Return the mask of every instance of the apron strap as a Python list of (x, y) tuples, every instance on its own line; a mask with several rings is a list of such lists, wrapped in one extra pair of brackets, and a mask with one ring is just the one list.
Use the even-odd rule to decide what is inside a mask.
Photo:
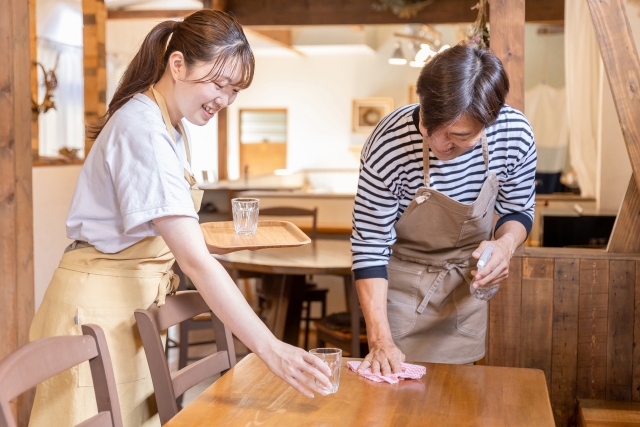
[[(175, 128), (172, 126), (164, 98), (155, 90), (154, 85), (150, 85), (150, 89), (153, 94), (160, 109), (168, 132), (174, 143), (176, 143), (175, 134)], [(179, 131), (182, 136), (184, 141), (187, 160), (188, 163), (191, 167), (191, 161), (190, 148), (186, 132), (180, 120), (178, 124)], [(184, 172), (184, 176), (192, 188), (193, 188), (196, 183), (195, 177), (185, 167)]]
[(452, 269), (453, 270), (457, 270), (461, 276), (464, 280), (468, 281), (464, 273), (463, 269), (469, 266), (468, 260), (460, 264), (452, 263), (448, 263), (448, 262), (441, 266), (429, 266), (429, 272), (435, 272), (439, 271), (439, 274), (431, 285), (428, 291), (420, 304), (416, 310), (418, 314), (422, 314), (429, 302), (433, 294), (436, 290), (446, 275), (450, 273)]
[(482, 142), (482, 152), (485, 165), (487, 172), (489, 172), (489, 157), (488, 144), (485, 130), (483, 130), (481, 138)]
[(429, 152), (429, 144), (430, 138), (427, 134), (427, 136), (423, 138), (423, 161), (424, 179), (423, 183), (425, 187), (430, 188), (430, 175)]

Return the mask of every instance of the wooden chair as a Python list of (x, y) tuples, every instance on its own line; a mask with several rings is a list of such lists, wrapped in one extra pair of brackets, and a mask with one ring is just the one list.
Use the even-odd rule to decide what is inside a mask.
[(0, 427), (16, 427), (16, 422), (13, 417), (9, 402), (21, 394), (48, 379), (85, 361), (89, 361), (97, 404), (98, 414), (77, 425), (85, 427), (122, 427), (123, 424), (110, 355), (103, 330), (98, 325), (82, 325), (83, 336), (63, 336), (47, 338), (35, 341), (24, 346), (4, 358), (0, 363)]
[[(236, 359), (233, 341), (231, 332), (226, 327), (213, 313), (197, 291), (183, 291), (173, 295), (167, 296), (165, 305), (159, 307), (154, 303), (147, 310), (139, 309), (135, 311), (135, 316), (147, 358), (153, 383), (160, 420), (162, 425), (168, 422), (178, 411), (178, 405), (176, 399), (189, 389), (207, 378), (219, 373), (224, 373), (236, 364)], [(217, 352), (198, 361), (174, 373), (170, 373), (160, 335), (161, 332), (176, 324), (203, 313), (210, 313), (216, 340)]]
[[(318, 288), (316, 283), (311, 282), (312, 277), (309, 277), (306, 285), (301, 310), (305, 314), (300, 318), (305, 322), (304, 333), (304, 348), (308, 350), (309, 333), (311, 321), (318, 321), (326, 315), (326, 301), (328, 289)], [(312, 209), (308, 209), (293, 207), (272, 207), (260, 209), (260, 216), (285, 217), (312, 217), (312, 227), (308, 234), (312, 241), (317, 238), (317, 208)], [(321, 304), (321, 317), (311, 317), (311, 305), (314, 301)]]
[(608, 426), (631, 427), (640, 427), (640, 403), (636, 402), (608, 401), (601, 400), (579, 399), (578, 403), (577, 420), (578, 427), (604, 427)]

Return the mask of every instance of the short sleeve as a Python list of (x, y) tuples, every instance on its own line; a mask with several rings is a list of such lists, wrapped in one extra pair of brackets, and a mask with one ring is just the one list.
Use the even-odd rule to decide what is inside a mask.
[(161, 127), (148, 114), (130, 119), (145, 120), (147, 126), (126, 126), (131, 120), (121, 120), (111, 133), (105, 159), (116, 194), (124, 224), (124, 234), (132, 233), (136, 227), (158, 218), (168, 216), (186, 216), (198, 219), (190, 194), (190, 188), (184, 176), (183, 157), (165, 128)]

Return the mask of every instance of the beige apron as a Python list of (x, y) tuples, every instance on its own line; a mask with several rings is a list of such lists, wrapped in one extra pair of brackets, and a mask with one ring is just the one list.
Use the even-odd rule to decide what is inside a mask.
[[(123, 419), (125, 427), (160, 426), (153, 396), (153, 387), (147, 362), (134, 318), (134, 311), (139, 308), (148, 308), (154, 301), (163, 306), (166, 294), (174, 292), (178, 286), (178, 278), (169, 270), (175, 259), (161, 236), (147, 238), (115, 254), (104, 254), (85, 242), (74, 242), (66, 250), (31, 325), (30, 340), (63, 335), (80, 335), (82, 324), (97, 324), (104, 330), (111, 355)], [(86, 362), (38, 385), (30, 422), (30, 427), (70, 426), (75, 425), (98, 413), (89, 364)], [(203, 192), (197, 188), (192, 175), (185, 169), (185, 178), (189, 181), (194, 207), (199, 210)], [(168, 116), (163, 99), (154, 91), (170, 134), (175, 141), (172, 129), (166, 120)], [(186, 134), (181, 126), (189, 163), (190, 157)]]
[(426, 138), (423, 146), (424, 186), (419, 188), (415, 196), (395, 226), (397, 238), (388, 267), (389, 284), (387, 302), (388, 318), (394, 341), (410, 361), (463, 364), (476, 361), (484, 357), (487, 316), (487, 303), (472, 296), (469, 291), (470, 273), (477, 261), (470, 256), (483, 240), (490, 240), (492, 233), (494, 208), (499, 188), (497, 176), (489, 170), (488, 148), (485, 132), (482, 137), (482, 150), (487, 176), (476, 201), (470, 204), (463, 204), (430, 187), (429, 158), (429, 146)]

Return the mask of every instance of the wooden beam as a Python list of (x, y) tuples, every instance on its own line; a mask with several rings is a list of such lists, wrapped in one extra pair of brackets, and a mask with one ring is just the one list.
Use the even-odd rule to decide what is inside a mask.
[[(82, 0), (83, 14), (83, 45), (84, 57), (83, 61), (84, 71), (84, 101), (85, 123), (95, 122), (106, 113), (106, 51), (105, 47), (106, 37), (106, 26), (107, 12), (104, 0)], [(85, 157), (89, 154), (93, 141), (85, 137)]]
[(218, 180), (224, 180), (228, 179), (228, 123), (227, 119), (228, 109), (224, 108), (217, 113), (218, 147)]
[(525, 0), (490, 0), (491, 11), (490, 20), (490, 27), (495, 30), (491, 32), (490, 47), (502, 62), (510, 81), (510, 88), (506, 103), (515, 108), (524, 112), (524, 34), (525, 12)]
[(640, 248), (640, 234), (636, 231), (640, 230), (640, 196), (638, 192), (640, 185), (640, 62), (629, 23), (626, 16), (624, 2), (620, 0), (601, 1), (597, 0), (588, 0), (592, 18), (604, 65), (633, 171), (632, 181), (624, 198), (607, 250), (619, 252), (638, 252)]
[[(29, 2), (22, 0), (3, 0), (0, 16), (0, 50), (4, 58), (4, 66), (0, 68), (0, 116), (2, 120), (0, 127), (0, 278), (0, 325), (0, 359), (27, 343), (29, 328), (33, 317), (34, 303), (32, 170), (30, 60), (30, 29)], [(27, 426), (33, 394), (25, 393), (12, 405), (18, 417), (18, 425)]]
[[(296, 1), (272, 0), (227, 0), (228, 11), (236, 16), (240, 23), (244, 25), (339, 25), (417, 23), (466, 23), (475, 21), (477, 12), (470, 8), (477, 2), (466, 0), (457, 0), (437, 1), (429, 5), (413, 18), (409, 19), (402, 19), (388, 11), (379, 12), (372, 9), (372, 0), (318, 0)], [(564, 0), (535, 0), (527, 3), (526, 16), (528, 21), (562, 21), (564, 17)]]
[(636, 220), (640, 217), (640, 194), (635, 180), (632, 176), (628, 188), (617, 216), (607, 248), (607, 252), (620, 253), (640, 253), (640, 221)]
[[(38, 97), (37, 61), (37, 36), (36, 13), (36, 0), (29, 0), (30, 41), (30, 58), (31, 62), (30, 73), (31, 96), (37, 103)], [(32, 111), (31, 132), (31, 139), (32, 155), (34, 160), (39, 159), (39, 114)]]
[(195, 9), (191, 9), (187, 10), (109, 10), (107, 13), (107, 18), (111, 20), (134, 19), (177, 19), (182, 18), (196, 11)]
[(253, 29), (248, 27), (244, 27), (244, 31), (254, 34), (259, 37), (286, 49), (300, 56), (304, 56), (304, 54), (293, 47), (292, 42), (292, 33), (291, 29)]
[[(477, 2), (468, 0), (445, 0), (434, 2), (413, 18), (409, 19), (400, 18), (388, 11), (379, 13), (371, 7), (373, 0), (316, 0), (296, 1), (274, 0), (212, 0), (212, 8), (220, 10), (225, 10), (236, 16), (242, 25), (343, 25), (429, 23), (464, 23), (473, 22), (476, 17), (476, 11), (470, 8)], [(550, 22), (561, 23), (564, 19), (564, 0), (538, 0), (526, 2), (526, 22)], [(109, 10), (109, 19), (172, 18), (183, 17), (193, 11), (183, 11), (157, 10), (153, 11), (131, 10)]]

